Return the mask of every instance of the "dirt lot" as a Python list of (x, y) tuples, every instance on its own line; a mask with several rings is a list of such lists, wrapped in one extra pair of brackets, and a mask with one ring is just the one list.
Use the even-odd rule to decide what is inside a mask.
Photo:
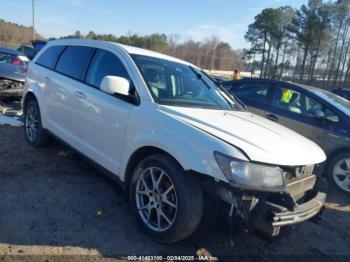
[[(69, 152), (65, 147), (58, 145), (38, 150), (30, 147), (25, 142), (22, 128), (5, 126), (0, 126), (0, 257), (4, 255), (94, 255), (106, 257), (121, 257), (127, 255), (163, 255), (167, 254), (180, 255), (211, 254), (215, 256), (242, 255), (257, 255), (260, 262), (269, 255), (350, 255), (350, 197), (329, 189), (327, 208), (324, 213), (324, 218), (318, 225), (308, 222), (298, 225), (291, 235), (273, 243), (269, 243), (243, 231), (230, 236), (220, 222), (213, 228), (203, 230), (190, 239), (175, 245), (165, 246), (156, 244), (143, 235), (133, 222), (129, 208), (117, 186), (78, 156)], [(346, 257), (337, 257), (346, 262)]]

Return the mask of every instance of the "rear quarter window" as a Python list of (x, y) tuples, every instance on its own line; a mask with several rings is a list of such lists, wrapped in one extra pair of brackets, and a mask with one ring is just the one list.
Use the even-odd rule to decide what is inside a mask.
[(82, 78), (82, 74), (86, 69), (90, 60), (91, 55), (94, 49), (90, 47), (78, 46), (71, 46), (66, 48), (60, 57), (58, 61), (55, 69), (57, 72), (72, 78), (79, 80)]
[(36, 64), (43, 66), (50, 69), (53, 69), (56, 63), (58, 58), (65, 47), (63, 46), (52, 46), (54, 47), (50, 47), (44, 51), (36, 61)]

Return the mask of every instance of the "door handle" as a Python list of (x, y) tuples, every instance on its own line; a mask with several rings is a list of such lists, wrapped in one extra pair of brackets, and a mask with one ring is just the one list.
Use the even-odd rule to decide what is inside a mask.
[(46, 81), (50, 81), (51, 80), (49, 76), (48, 78), (46, 75), (45, 79)]
[(266, 118), (272, 121), (277, 122), (279, 121), (278, 117), (273, 114), (269, 114), (265, 116)]
[(83, 92), (79, 91), (77, 91), (73, 94), (75, 94), (75, 96), (81, 99), (85, 99), (86, 97), (86, 96)]

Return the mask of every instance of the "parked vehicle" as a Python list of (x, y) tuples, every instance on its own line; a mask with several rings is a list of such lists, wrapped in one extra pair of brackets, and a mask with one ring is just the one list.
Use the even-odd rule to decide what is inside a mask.
[(26, 139), (31, 146), (38, 147), (45, 145), (51, 133), (100, 167), (121, 183), (130, 196), (131, 208), (137, 222), (150, 237), (162, 243), (173, 243), (189, 236), (194, 232), (201, 220), (204, 207), (204, 195), (209, 192), (219, 197), (231, 219), (240, 217), (256, 229), (274, 236), (278, 235), (281, 229), (317, 216), (324, 204), (326, 194), (313, 190), (316, 178), (313, 174), (314, 165), (325, 161), (325, 154), (316, 144), (291, 130), (248, 112), (222, 88), (218, 86), (197, 67), (181, 60), (146, 50), (102, 41), (65, 39), (50, 42), (30, 63), (23, 101)]
[(4, 99), (5, 98), (17, 98), (21, 97), (25, 80), (25, 74), (27, 69), (27, 65), (29, 60), (24, 54), (14, 49), (6, 48), (0, 48), (0, 98)]
[(342, 97), (350, 101), (350, 88), (336, 88), (338, 89), (334, 89), (333, 88), (332, 93), (337, 94), (337, 95)]
[(238, 81), (225, 82), (223, 86), (247, 105), (250, 111), (279, 123), (301, 134), (317, 143), (326, 153), (328, 159), (324, 166), (324, 170), (331, 182), (344, 192), (350, 193), (350, 102), (324, 90), (309, 86), (275, 80), (263, 79), (245, 79)]
[(27, 56), (31, 61), (39, 51), (46, 45), (47, 41), (41, 40), (34, 40), (30, 42), (32, 42), (32, 45), (21, 45), (17, 50), (21, 52)]
[(28, 59), (32, 60), (35, 57), (36, 53), (36, 52), (33, 46), (29, 45), (21, 45), (17, 50), (21, 52), (28, 57)]
[(218, 83), (220, 84), (229, 80), (227, 77), (222, 76), (212, 75), (211, 77)]

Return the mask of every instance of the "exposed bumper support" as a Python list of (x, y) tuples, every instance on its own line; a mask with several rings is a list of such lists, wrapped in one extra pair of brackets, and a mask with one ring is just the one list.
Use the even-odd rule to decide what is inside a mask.
[(305, 197), (303, 204), (295, 205), (293, 209), (289, 209), (283, 206), (266, 201), (261, 201), (255, 208), (254, 212), (251, 217), (251, 224), (257, 229), (269, 235), (273, 236), (277, 236), (280, 232), (281, 227), (286, 226), (290, 226), (316, 217), (321, 214), (323, 209), (326, 197), (326, 194), (319, 192), (309, 191)]
[(324, 205), (326, 197), (326, 194), (318, 192), (314, 198), (307, 202), (303, 204), (296, 206), (293, 211), (279, 211), (281, 212), (272, 211), (273, 217), (272, 226), (283, 226), (290, 225), (302, 222), (311, 218), (318, 214), (322, 209)]
[(291, 192), (277, 193), (257, 192), (259, 193), (239, 191), (226, 186), (217, 188), (217, 192), (220, 198), (233, 207), (236, 212), (235, 216), (242, 219), (255, 229), (271, 236), (278, 236), (282, 227), (289, 226), (311, 219), (319, 218), (319, 216), (322, 212), (327, 194), (310, 189), (314, 185), (313, 181), (309, 179), (306, 179), (297, 186), (304, 189), (304, 196), (297, 201), (289, 194), (292, 192), (298, 194), (302, 193), (299, 192), (300, 188), (288, 188)]

